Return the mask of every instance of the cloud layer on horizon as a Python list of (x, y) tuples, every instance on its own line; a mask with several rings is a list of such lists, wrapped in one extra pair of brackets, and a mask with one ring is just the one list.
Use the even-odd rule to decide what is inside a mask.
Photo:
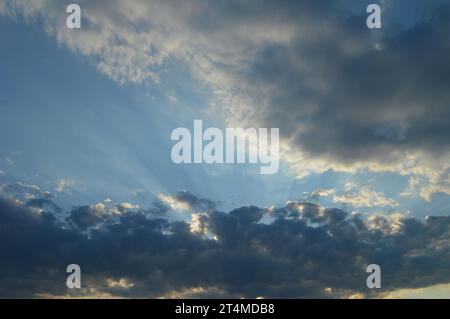
[[(402, 288), (417, 288), (450, 282), (450, 244), (450, 217), (429, 217), (423, 221), (398, 215), (390, 217), (373, 216), (365, 220), (361, 216), (307, 202), (290, 202), (279, 208), (240, 207), (227, 213), (216, 210), (197, 211), (185, 220), (170, 220), (170, 210), (160, 209), (160, 204), (148, 210), (128, 205), (102, 204), (74, 208), (62, 219), (49, 209), (2, 198), (0, 202), (0, 248), (2, 255), (0, 269), (0, 297), (151, 297), (246, 297), (329, 298), (359, 296), (382, 296), (390, 291)], [(366, 264), (377, 263), (382, 267), (382, 290), (374, 292), (366, 288)], [(82, 271), (82, 290), (69, 291), (65, 286), (66, 266), (73, 263), (80, 264)], [(194, 206), (202, 200), (189, 193), (189, 202)]]

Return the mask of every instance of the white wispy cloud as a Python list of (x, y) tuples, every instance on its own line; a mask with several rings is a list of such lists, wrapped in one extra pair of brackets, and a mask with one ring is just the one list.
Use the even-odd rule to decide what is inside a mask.
[(341, 195), (335, 195), (332, 200), (336, 203), (340, 203), (349, 204), (355, 207), (377, 207), (381, 206), (388, 207), (395, 207), (399, 205), (398, 202), (390, 198), (386, 197), (383, 193), (375, 191), (365, 187), (357, 192)]

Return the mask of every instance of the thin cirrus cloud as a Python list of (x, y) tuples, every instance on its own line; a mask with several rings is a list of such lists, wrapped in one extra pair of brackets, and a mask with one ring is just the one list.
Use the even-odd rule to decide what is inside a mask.
[(337, 193), (336, 189), (324, 189), (320, 188), (313, 191), (306, 199), (313, 200), (319, 200), (322, 198), (331, 198), (334, 203), (350, 204), (353, 207), (395, 207), (399, 206), (398, 202), (388, 197), (384, 194), (380, 192), (375, 191), (366, 186), (361, 188), (357, 191), (351, 191), (343, 193)]

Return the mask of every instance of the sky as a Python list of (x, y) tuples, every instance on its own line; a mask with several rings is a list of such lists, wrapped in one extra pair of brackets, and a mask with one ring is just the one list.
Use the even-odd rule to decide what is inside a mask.
[[(450, 215), (450, 60), (450, 4), (447, 0), (323, 1), (172, 1), (110, 0), (80, 1), (82, 28), (69, 30), (66, 25), (68, 1), (44, 0), (0, 0), (0, 205), (1, 297), (115, 297), (184, 298), (188, 297), (387, 298), (450, 297)], [(191, 128), (199, 118), (205, 127), (280, 128), (280, 170), (274, 175), (260, 175), (259, 164), (175, 164), (171, 158), (171, 132), (177, 127)], [(65, 265), (78, 263), (83, 271), (83, 289), (70, 291), (65, 285)], [(383, 289), (367, 289), (365, 265), (379, 263), (383, 276)], [(374, 2), (382, 7), (382, 29), (368, 29), (366, 6)]]

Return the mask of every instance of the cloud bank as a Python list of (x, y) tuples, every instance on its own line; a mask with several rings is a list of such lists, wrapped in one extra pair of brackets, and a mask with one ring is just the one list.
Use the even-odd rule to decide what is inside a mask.
[[(76, 207), (61, 220), (48, 210), (8, 199), (0, 199), (0, 250), (2, 254), (0, 269), (0, 296), (5, 297), (167, 297), (253, 297), (323, 298), (348, 297), (355, 295), (373, 296), (374, 292), (366, 288), (366, 264), (377, 263), (382, 267), (382, 290), (375, 293), (381, 294), (400, 288), (417, 288), (450, 282), (450, 242), (450, 217), (430, 217), (423, 221), (399, 216), (388, 218), (377, 215), (365, 220), (360, 216), (306, 202), (289, 202), (285, 207), (265, 209), (253, 206), (238, 208), (227, 213), (211, 209), (193, 214), (187, 220), (169, 221), (170, 211), (155, 213), (155, 209), (125, 208), (117, 214), (117, 205), (99, 205)], [(65, 286), (66, 266), (72, 263), (80, 264), (82, 271), (82, 290), (70, 291)]]

